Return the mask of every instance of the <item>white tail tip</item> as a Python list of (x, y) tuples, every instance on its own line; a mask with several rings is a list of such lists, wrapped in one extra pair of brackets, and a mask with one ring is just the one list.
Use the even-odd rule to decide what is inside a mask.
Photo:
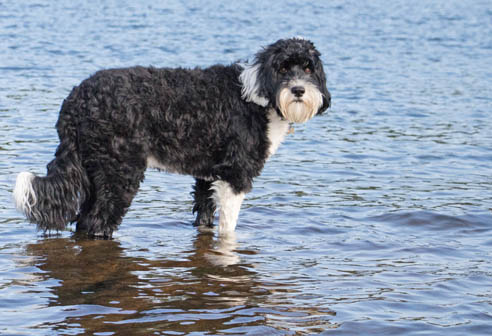
[(15, 187), (13, 193), (15, 203), (17, 210), (26, 214), (30, 212), (32, 207), (36, 204), (36, 195), (33, 188), (32, 182), (35, 176), (34, 174), (27, 172), (21, 172), (17, 177)]

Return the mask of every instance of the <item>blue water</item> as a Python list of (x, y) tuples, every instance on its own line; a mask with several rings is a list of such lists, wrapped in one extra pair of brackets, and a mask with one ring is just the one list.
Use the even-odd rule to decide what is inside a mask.
[[(436, 0), (432, 1), (261, 1), (98, 1), (0, 1), (0, 335), (488, 335), (492, 334), (492, 10), (489, 1)], [(62, 99), (82, 80), (101, 68), (141, 65), (193, 67), (251, 59), (259, 48), (283, 37), (303, 36), (312, 40), (321, 52), (333, 101), (332, 110), (295, 129), (268, 164), (244, 202), (235, 237), (220, 239), (215, 232), (198, 232), (191, 225), (191, 178), (151, 171), (113, 241), (79, 240), (70, 229), (57, 236), (45, 236), (15, 211), (10, 197), (17, 172), (26, 171), (44, 174), (58, 141), (54, 127)]]

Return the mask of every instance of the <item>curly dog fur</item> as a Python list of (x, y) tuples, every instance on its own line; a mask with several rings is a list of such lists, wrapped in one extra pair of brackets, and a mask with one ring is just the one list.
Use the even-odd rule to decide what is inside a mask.
[(56, 126), (60, 140), (54, 159), (47, 165), (47, 176), (39, 177), (27, 172), (19, 174), (14, 191), (16, 207), (42, 230), (62, 230), (69, 222), (77, 222), (77, 230), (109, 238), (121, 222), (139, 188), (148, 166), (195, 177), (193, 213), (197, 213), (195, 225), (212, 226), (216, 209), (220, 208), (219, 229), (222, 233), (234, 230), (241, 203), (245, 193), (251, 190), (253, 179), (259, 175), (268, 157), (276, 150), (292, 122), (304, 122), (329, 107), (330, 97), (319, 53), (311, 42), (299, 38), (278, 41), (260, 51), (252, 64), (215, 65), (207, 68), (184, 69), (137, 67), (99, 71), (76, 87), (63, 102)]

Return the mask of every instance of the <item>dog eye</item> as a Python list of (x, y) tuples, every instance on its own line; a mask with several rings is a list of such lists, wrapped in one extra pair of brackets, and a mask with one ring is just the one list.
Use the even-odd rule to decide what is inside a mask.
[(282, 67), (281, 69), (280, 67), (279, 73), (284, 74), (286, 74), (288, 70), (287, 69), (286, 67)]
[(309, 74), (313, 71), (312, 70), (310, 66), (310, 62), (309, 61), (305, 61), (303, 64), (303, 68), (305, 73), (308, 74)]

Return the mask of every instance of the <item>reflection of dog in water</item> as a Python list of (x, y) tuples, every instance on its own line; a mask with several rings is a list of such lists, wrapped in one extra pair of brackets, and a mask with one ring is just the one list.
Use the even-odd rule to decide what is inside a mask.
[(215, 65), (204, 69), (163, 69), (138, 67), (99, 71), (76, 87), (63, 102), (57, 126), (60, 142), (53, 161), (47, 165), (47, 176), (39, 177), (27, 172), (19, 173), (14, 192), (16, 207), (42, 230), (62, 230), (69, 222), (77, 222), (76, 230), (109, 238), (120, 223), (137, 191), (147, 166), (195, 177), (193, 212), (197, 213), (195, 226), (212, 226), (216, 207), (219, 206), (219, 232), (226, 233), (234, 230), (244, 195), (252, 189), (252, 179), (259, 175), (268, 157), (274, 153), (288, 131), (290, 123), (304, 123), (330, 106), (330, 99), (320, 55), (311, 42), (300, 38), (276, 41), (260, 51), (252, 64)]

